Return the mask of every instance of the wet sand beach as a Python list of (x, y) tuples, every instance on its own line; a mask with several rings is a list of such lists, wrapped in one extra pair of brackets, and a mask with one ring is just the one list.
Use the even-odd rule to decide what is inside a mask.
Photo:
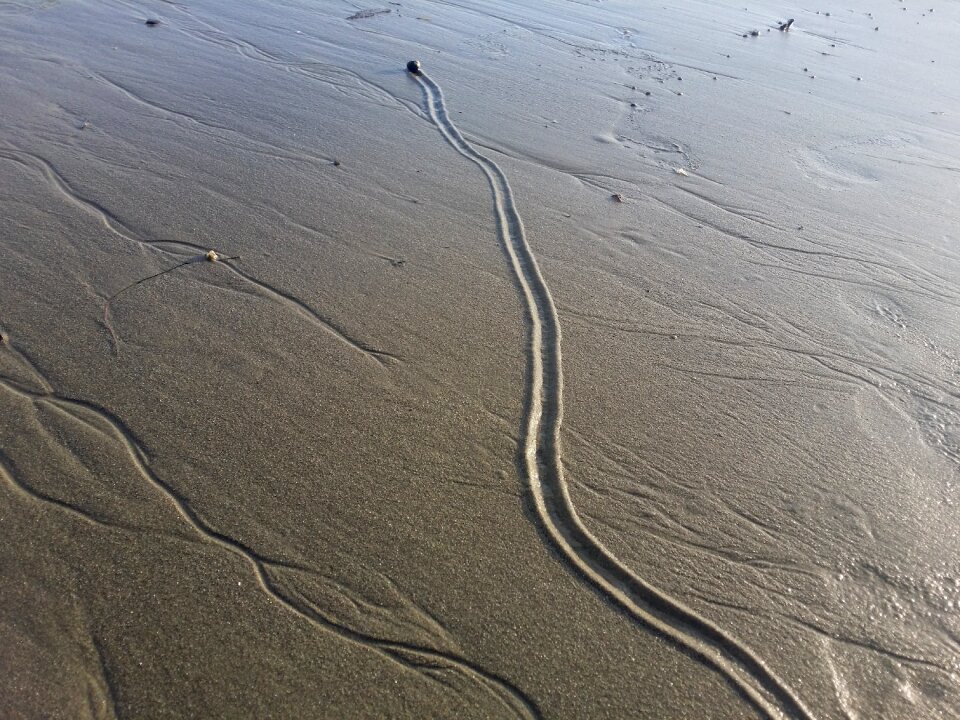
[(959, 6), (859, 1), (836, 7), (598, 2), (253, 3), (0, 0), (0, 715), (13, 718), (472, 717), (479, 718), (960, 718), (960, 251)]

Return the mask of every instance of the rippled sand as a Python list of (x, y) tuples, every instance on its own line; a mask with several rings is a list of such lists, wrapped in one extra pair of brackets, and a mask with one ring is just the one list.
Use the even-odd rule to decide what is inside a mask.
[[(0, 715), (12, 717), (353, 717), (960, 718), (960, 463), (958, 181), (960, 169), (960, 7), (857, 2), (843, 8), (721, 7), (709, 2), (670, 8), (639, 2), (273, 4), (0, 0), (0, 636)], [(404, 71), (410, 57), (423, 61), (423, 79)]]

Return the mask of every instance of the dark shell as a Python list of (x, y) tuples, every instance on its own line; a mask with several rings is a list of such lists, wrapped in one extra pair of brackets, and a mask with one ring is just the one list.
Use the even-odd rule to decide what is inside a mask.
[(407, 62), (406, 67), (409, 72), (415, 74), (420, 74), (421, 64), (419, 60), (411, 60)]

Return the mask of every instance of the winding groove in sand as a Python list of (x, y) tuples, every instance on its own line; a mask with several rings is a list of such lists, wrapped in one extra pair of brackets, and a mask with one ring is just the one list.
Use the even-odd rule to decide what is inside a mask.
[[(84, 195), (70, 184), (53, 163), (39, 155), (18, 149), (0, 147), (0, 159), (6, 159), (39, 173), (64, 200), (95, 218), (109, 231), (121, 239), (181, 261), (207, 252), (210, 248), (190, 242), (144, 238), (124, 223), (101, 203)], [(401, 360), (397, 356), (374, 347), (352, 336), (331, 318), (322, 315), (296, 296), (257, 278), (231, 262), (238, 258), (225, 258), (219, 264), (254, 288), (254, 292), (292, 311), (349, 347), (385, 367)], [(102, 322), (110, 337), (113, 353), (119, 354), (120, 338), (112, 322), (111, 303), (115, 295), (105, 299)]]
[[(9, 351), (33, 371), (41, 388), (38, 392), (0, 373), (0, 389), (70, 417), (122, 444), (139, 475), (171, 504), (179, 516), (198, 536), (245, 561), (252, 571), (260, 590), (285, 609), (317, 628), (332, 633), (348, 643), (371, 650), (392, 661), (456, 692), (457, 686), (446, 677), (447, 672), (459, 674), (483, 690), (508, 710), (514, 717), (538, 720), (541, 715), (534, 701), (505, 679), (453, 652), (368, 634), (330, 619), (322, 609), (300, 592), (286, 588), (275, 578), (279, 571), (296, 571), (315, 574), (311, 568), (265, 556), (249, 546), (210, 525), (192, 505), (190, 500), (153, 469), (148, 453), (134, 434), (118, 416), (102, 406), (57, 392), (47, 378), (27, 355), (5, 338), (0, 344), (0, 352)], [(137, 528), (100, 519), (69, 503), (42, 493), (21, 478), (9, 457), (0, 449), (0, 479), (22, 496), (56, 508), (95, 526), (133, 531)], [(105, 426), (99, 428), (84, 417), (87, 413)]]
[(499, 233), (524, 301), (529, 325), (529, 372), (520, 463), (542, 528), (555, 547), (572, 568), (634, 619), (651, 627), (684, 648), (691, 655), (720, 672), (755, 707), (772, 720), (791, 718), (813, 720), (814, 716), (788, 686), (752, 650), (707, 619), (632, 572), (586, 528), (573, 505), (564, 476), (560, 446), (562, 411), (561, 333), (556, 307), (537, 261), (527, 241), (508, 180), (500, 167), (466, 141), (449, 117), (440, 87), (423, 73), (412, 75), (422, 87), (429, 115), (447, 142), (460, 154), (481, 168), (490, 183)]

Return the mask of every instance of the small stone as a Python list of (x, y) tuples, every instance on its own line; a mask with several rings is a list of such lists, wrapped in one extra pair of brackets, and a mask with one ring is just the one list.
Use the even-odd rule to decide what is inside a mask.
[(337, 160), (339, 159), (334, 159), (332, 163), (333, 165), (337, 167), (341, 166), (341, 161)]
[(621, 193), (615, 193), (611, 195), (611, 198), (617, 202), (622, 203), (624, 202), (624, 199)]
[(4, 333), (0, 332), (0, 346), (1, 346), (8, 343), (8, 339), (6, 335)]
[(677, 340), (678, 339), (678, 335), (674, 334), (669, 337), (673, 340)]
[(645, 91), (645, 96), (650, 96), (652, 94), (651, 91)]
[(149, 27), (153, 27), (157, 26), (161, 24), (161, 20), (154, 18), (150, 18), (145, 21), (145, 25)]
[(637, 104), (635, 102), (631, 102), (630, 105), (630, 107), (635, 108), (637, 107)]
[(409, 72), (413, 74), (420, 74), (421, 70), (421, 64), (419, 60), (411, 60), (407, 62), (406, 67)]
[(205, 259), (210, 262), (217, 262), (220, 258), (218, 254), (213, 250), (209, 250), (205, 255)]
[(862, 79), (862, 77), (858, 76), (856, 78), (857, 81), (861, 81)]

